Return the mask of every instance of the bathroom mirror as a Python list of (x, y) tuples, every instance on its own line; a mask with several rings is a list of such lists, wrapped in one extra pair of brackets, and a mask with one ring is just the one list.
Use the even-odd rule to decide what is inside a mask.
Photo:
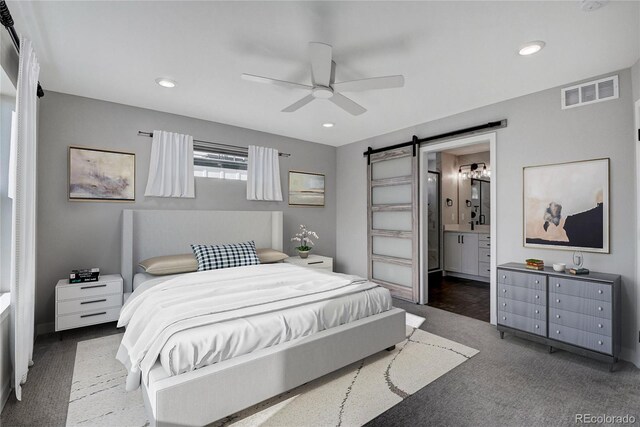
[(470, 224), (471, 220), (476, 225), (489, 225), (491, 220), (490, 215), (490, 181), (486, 179), (468, 178), (461, 177), (458, 182), (459, 198), (459, 224)]

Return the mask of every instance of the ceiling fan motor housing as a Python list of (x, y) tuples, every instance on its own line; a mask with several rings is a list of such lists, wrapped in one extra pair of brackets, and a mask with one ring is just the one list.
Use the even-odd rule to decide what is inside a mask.
[(323, 86), (315, 86), (312, 91), (312, 96), (313, 94), (314, 98), (327, 99), (331, 98), (333, 95), (333, 89), (329, 87)]

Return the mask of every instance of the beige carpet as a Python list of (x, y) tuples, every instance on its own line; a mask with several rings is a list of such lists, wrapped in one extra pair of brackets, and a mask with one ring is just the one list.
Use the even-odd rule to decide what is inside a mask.
[[(479, 351), (412, 327), (407, 326), (407, 339), (390, 352), (384, 351), (217, 422), (217, 426), (359, 426), (372, 419), (475, 355)], [(143, 426), (148, 424), (140, 389), (129, 393), (124, 392), (125, 369), (114, 359), (122, 335), (113, 335), (78, 343), (67, 417), (67, 426)]]

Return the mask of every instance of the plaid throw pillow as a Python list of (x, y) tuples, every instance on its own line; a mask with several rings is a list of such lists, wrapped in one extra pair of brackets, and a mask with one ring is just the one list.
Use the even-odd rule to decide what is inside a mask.
[(254, 241), (240, 243), (219, 245), (191, 245), (194, 254), (198, 262), (198, 271), (235, 267), (261, 264), (258, 258)]

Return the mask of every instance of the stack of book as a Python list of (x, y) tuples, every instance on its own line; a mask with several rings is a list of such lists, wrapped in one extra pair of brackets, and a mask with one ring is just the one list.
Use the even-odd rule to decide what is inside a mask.
[(589, 274), (589, 270), (585, 268), (582, 268), (574, 267), (569, 269), (568, 270), (568, 271), (570, 274), (579, 275)]
[(543, 260), (535, 259), (527, 259), (526, 262), (526, 267), (527, 269), (538, 270), (544, 270), (544, 264)]
[(92, 282), (100, 280), (99, 279), (100, 272), (99, 268), (93, 268), (89, 269), (72, 270), (69, 276), (69, 283), (77, 283)]

